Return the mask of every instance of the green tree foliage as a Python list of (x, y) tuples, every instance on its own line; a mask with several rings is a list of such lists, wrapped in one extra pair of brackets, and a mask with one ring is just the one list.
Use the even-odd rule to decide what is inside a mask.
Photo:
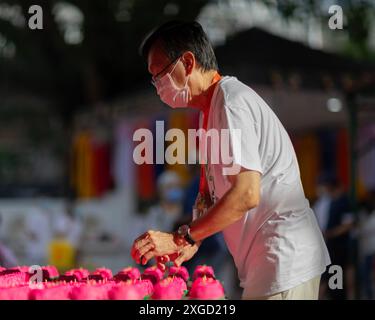
[[(0, 4), (16, 5), (20, 7), (25, 18), (31, 17), (27, 10), (31, 5), (38, 4), (43, 8), (44, 30), (30, 30), (27, 26), (19, 27), (0, 17), (0, 33), (15, 44), (16, 54), (15, 59), (5, 59), (0, 56), (0, 84), (12, 87), (20, 87), (56, 97), (63, 107), (64, 113), (68, 115), (78, 106), (91, 104), (118, 94), (130, 92), (148, 80), (143, 61), (138, 55), (138, 47), (143, 36), (156, 25), (171, 19), (195, 19), (203, 6), (207, 4), (209, 0), (103, 0), (99, 1), (87, 0), (64, 0), (79, 9), (83, 16), (82, 32), (83, 41), (75, 44), (68, 43), (56, 18), (55, 5), (62, 2), (55, 0), (0, 0)], [(360, 58), (370, 55), (367, 47), (370, 24), (375, 4), (374, 0), (337, 0), (337, 4), (342, 4), (347, 20), (344, 31), (349, 35), (348, 53)], [(270, 6), (276, 7), (286, 19), (295, 18), (305, 19), (307, 13), (313, 13), (316, 17), (325, 18), (329, 16), (328, 11), (321, 4), (325, 1), (307, 0), (263, 0)]]
[(265, 3), (272, 7), (276, 7), (287, 20), (293, 18), (304, 19), (311, 14), (325, 23), (330, 16), (327, 9), (331, 5), (336, 4), (341, 6), (343, 10), (345, 18), (344, 32), (348, 35), (348, 40), (344, 52), (350, 56), (359, 59), (368, 59), (375, 58), (368, 45), (371, 25), (371, 19), (375, 18), (375, 0), (338, 0), (334, 1), (312, 0), (282, 0), (278, 1), (264, 0)]
[(178, 1), (177, 11), (171, 13), (165, 12), (166, 6), (172, 1), (162, 0), (105, 0), (101, 1), (83, 0), (76, 0), (64, 1), (75, 6), (82, 12), (84, 19), (82, 27), (83, 41), (76, 44), (70, 44), (65, 41), (61, 27), (57, 21), (54, 8), (59, 1), (53, 0), (38, 1), (30, 0), (9, 0), (0, 2), (9, 6), (17, 5), (22, 8), (23, 17), (29, 18), (28, 8), (32, 5), (37, 4), (43, 8), (43, 30), (30, 30), (27, 26), (27, 21), (24, 27), (15, 26), (9, 21), (0, 18), (0, 33), (16, 45), (16, 55), (14, 59), (5, 59), (0, 57), (0, 83), (10, 86), (23, 87), (45, 94), (57, 96), (64, 107), (64, 111), (68, 113), (78, 106), (97, 102), (120, 93), (130, 92), (145, 80), (147, 76), (142, 59), (138, 55), (138, 48), (143, 36), (154, 27), (159, 24), (171, 19), (183, 19), (190, 20), (195, 19), (202, 7), (206, 4), (207, 0)]

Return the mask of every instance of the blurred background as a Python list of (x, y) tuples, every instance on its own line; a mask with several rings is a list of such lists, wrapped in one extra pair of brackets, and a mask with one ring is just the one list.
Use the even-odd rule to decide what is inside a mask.
[[(235, 76), (253, 88), (268, 102), (288, 130), (296, 150), (306, 195), (313, 206), (328, 245), (334, 263), (342, 266), (344, 273), (344, 290), (331, 290), (323, 284), (321, 299), (373, 299), (375, 258), (375, 0), (345, 0), (189, 0), (138, 0), (0, 1), (0, 265), (54, 264), (61, 270), (82, 266), (90, 269), (104, 266), (117, 270), (132, 264), (130, 249), (134, 239), (149, 228), (170, 231), (189, 217), (197, 193), (199, 168), (193, 165), (136, 165), (133, 161), (133, 133), (138, 128), (147, 128), (155, 133), (156, 120), (165, 121), (165, 130), (178, 127), (185, 131), (198, 126), (198, 113), (190, 111), (172, 111), (160, 102), (150, 81), (145, 62), (138, 56), (138, 48), (143, 36), (157, 25), (172, 19), (196, 20), (201, 23), (215, 47), (221, 74)], [(241, 295), (232, 259), (226, 250), (221, 235), (207, 240), (194, 260), (187, 265), (191, 268), (200, 263), (213, 265), (230, 298), (237, 298)], [(28, 26), (31, 5), (39, 5), (43, 10), (43, 30), (31, 30)], [(340, 5), (343, 10), (343, 29), (330, 30), (328, 21), (335, 13), (329, 11), (330, 5)]]

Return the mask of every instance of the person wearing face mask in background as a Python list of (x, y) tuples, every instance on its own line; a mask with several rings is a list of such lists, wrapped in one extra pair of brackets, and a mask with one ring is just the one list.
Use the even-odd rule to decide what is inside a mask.
[[(233, 76), (220, 76), (214, 51), (201, 25), (196, 22), (172, 21), (160, 26), (147, 36), (141, 46), (141, 52), (147, 62), (152, 81), (161, 100), (172, 108), (188, 107), (200, 110), (200, 128), (217, 132), (219, 141), (211, 148), (211, 141), (207, 139), (207, 162), (201, 164), (201, 174), (197, 198), (191, 212), (191, 223), (180, 226), (175, 232), (164, 232), (154, 228), (142, 234), (134, 241), (131, 254), (135, 262), (145, 264), (153, 258), (173, 260), (176, 265), (180, 265), (194, 256), (203, 241), (212, 235), (222, 231), (228, 248), (234, 259), (243, 293), (242, 299), (266, 299), (275, 300), (298, 299), (317, 299), (321, 275), (330, 263), (329, 255), (314, 214), (304, 194), (297, 160), (292, 143), (285, 129), (270, 107), (256, 92)], [(229, 164), (217, 155), (222, 146), (221, 142), (232, 160)], [(229, 134), (229, 143), (220, 137), (224, 133)], [(219, 163), (211, 161), (215, 157)]]
[(172, 232), (176, 223), (181, 217), (182, 213), (182, 206), (184, 194), (181, 184), (181, 180), (177, 173), (168, 169), (160, 175), (157, 180), (157, 185), (159, 200), (157, 204), (151, 207), (146, 215), (144, 224), (153, 228), (167, 232)]
[[(152, 205), (146, 212), (139, 212), (133, 215), (128, 221), (130, 221), (127, 225), (127, 229), (125, 233), (129, 236), (129, 241), (133, 235), (133, 237), (151, 228), (165, 232), (172, 232), (177, 224), (181, 219), (183, 215), (183, 202), (185, 196), (180, 177), (175, 171), (170, 170), (166, 170), (157, 177), (156, 185), (157, 189), (157, 199), (156, 204)], [(146, 266), (152, 266), (149, 262)]]

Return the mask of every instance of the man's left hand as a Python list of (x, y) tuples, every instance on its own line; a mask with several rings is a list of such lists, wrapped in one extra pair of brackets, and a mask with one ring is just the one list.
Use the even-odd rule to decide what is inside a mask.
[(138, 263), (142, 263), (144, 265), (151, 259), (159, 256), (170, 255), (174, 253), (179, 252), (182, 247), (175, 242), (175, 235), (172, 233), (168, 233), (157, 231), (150, 230), (145, 233), (135, 240), (131, 251), (131, 255), (134, 260)]

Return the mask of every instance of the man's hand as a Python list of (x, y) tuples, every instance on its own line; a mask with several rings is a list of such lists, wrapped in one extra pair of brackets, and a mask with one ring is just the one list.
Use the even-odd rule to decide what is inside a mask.
[(138, 263), (142, 263), (144, 265), (151, 259), (155, 257), (161, 256), (170, 255), (174, 253), (178, 253), (182, 247), (178, 245), (175, 241), (175, 235), (172, 233), (168, 233), (157, 231), (150, 230), (145, 233), (135, 240), (131, 251), (131, 255), (134, 260)]
[(174, 264), (177, 266), (181, 266), (183, 262), (190, 260), (196, 253), (198, 251), (199, 247), (200, 244), (197, 244), (197, 243), (193, 245), (189, 244), (183, 247), (183, 248), (180, 252), (179, 256), (174, 260)]
[(166, 263), (170, 262), (168, 261), (173, 261), (178, 257), (179, 253), (173, 253), (175, 254), (161, 256), (157, 257), (156, 256), (156, 260), (157, 266), (160, 270), (165, 271), (166, 267)]
[(183, 262), (190, 260), (196, 253), (199, 249), (200, 243), (197, 243), (193, 245), (187, 244), (181, 249), (179, 253), (177, 253), (170, 255), (161, 256), (156, 258), (158, 268), (164, 271), (166, 268), (165, 264), (170, 261), (173, 261), (174, 265), (179, 266), (181, 266)]

